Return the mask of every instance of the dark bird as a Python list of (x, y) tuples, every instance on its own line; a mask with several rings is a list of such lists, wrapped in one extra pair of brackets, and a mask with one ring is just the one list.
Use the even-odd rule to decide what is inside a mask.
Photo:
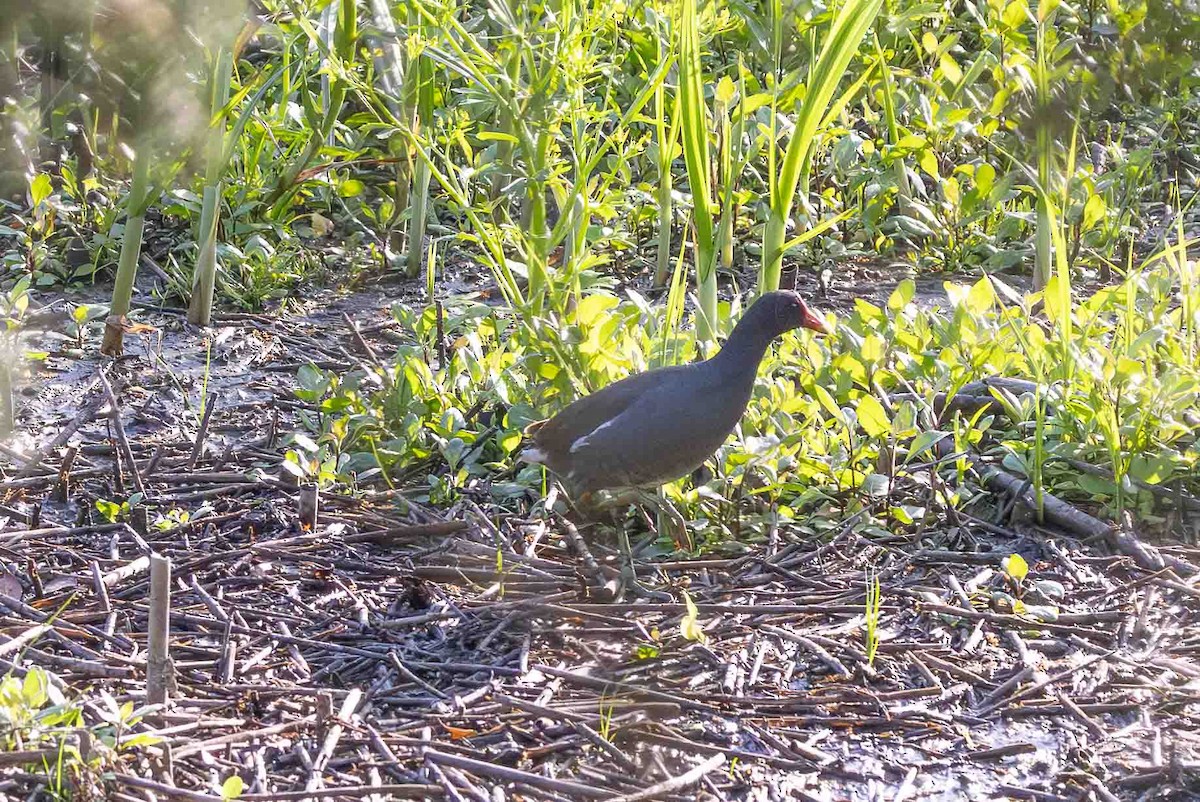
[(801, 327), (828, 334), (826, 325), (795, 292), (777, 291), (764, 294), (744, 314), (718, 354), (709, 359), (685, 365), (667, 367), (627, 377), (572, 403), (552, 418), (530, 424), (526, 431), (533, 445), (523, 453), (524, 461), (543, 464), (566, 481), (583, 502), (597, 490), (656, 487), (697, 470), (725, 441), (742, 417), (751, 396), (757, 371), (769, 345), (781, 334)]

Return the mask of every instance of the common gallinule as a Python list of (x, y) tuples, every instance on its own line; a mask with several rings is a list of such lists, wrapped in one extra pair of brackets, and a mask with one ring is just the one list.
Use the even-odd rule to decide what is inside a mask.
[(534, 446), (523, 453), (524, 461), (544, 464), (584, 499), (599, 490), (654, 487), (687, 475), (699, 467), (721, 446), (740, 420), (751, 396), (757, 370), (770, 343), (784, 332), (802, 327), (826, 334), (827, 327), (798, 294), (786, 290), (764, 293), (743, 315), (720, 351), (710, 359), (681, 366), (672, 366), (633, 375), (575, 401), (549, 420), (535, 422), (525, 429)]

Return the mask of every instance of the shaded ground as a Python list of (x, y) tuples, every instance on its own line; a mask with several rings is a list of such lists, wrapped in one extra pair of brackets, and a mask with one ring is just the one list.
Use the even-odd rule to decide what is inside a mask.
[[(128, 466), (114, 472), (115, 433), (100, 405), (94, 341), (82, 356), (61, 352), (47, 359), (23, 404), (27, 454), (81, 416), (67, 503), (51, 500), (64, 453), (46, 452), (42, 465), (11, 457), (2, 486), (0, 659), (6, 671), (45, 666), (85, 699), (85, 724), (100, 723), (106, 691), (116, 702), (145, 700), (148, 577), (144, 559), (152, 548), (173, 560), (172, 649), (178, 687), (162, 720), (132, 729), (159, 732), (161, 744), (124, 753), (109, 776), (80, 786), (108, 799), (218, 799), (220, 783), (235, 771), (247, 782), (245, 798), (634, 799), (647, 788), (668, 799), (1186, 799), (1198, 783), (1200, 588), (1169, 570), (1152, 571), (1009, 515), (986, 521), (959, 514), (904, 538), (829, 510), (730, 557), (640, 563), (642, 579), (673, 594), (673, 603), (596, 603), (557, 522), (500, 515), (485, 489), (470, 491), (451, 509), (431, 510), (386, 493), (324, 498), (317, 528), (298, 527), (295, 490), (277, 478), (282, 439), (303, 407), (289, 391), (297, 367), (309, 360), (344, 368), (369, 358), (342, 315), (349, 312), (377, 354), (390, 354), (388, 305), (400, 293), (380, 290), (344, 298), (320, 297), (299, 315), (226, 317), (218, 322), (208, 369), (202, 335), (168, 312), (145, 315), (161, 334), (128, 341), (128, 354), (107, 372), (149, 502), (156, 511), (187, 510), (192, 518), (163, 530), (97, 523), (94, 500), (123, 496), (135, 484)], [(998, 564), (1014, 551), (1027, 557), (1033, 578), (1057, 580), (1065, 590), (1056, 622), (1042, 625), (976, 607), (974, 600), (1002, 587)], [(883, 601), (879, 654), (871, 668), (863, 649), (866, 570), (880, 577)], [(0, 791), (25, 799), (46, 777), (3, 760)], [(696, 602), (707, 643), (681, 638), (684, 587)], [(886, 298), (888, 282), (836, 287), (827, 307), (861, 293)], [(206, 375), (206, 396), (219, 398), (205, 436), (197, 438)], [(1195, 565), (1200, 549), (1174, 545), (1162, 552)], [(601, 564), (615, 561), (603, 539), (590, 548)], [(60, 607), (62, 612), (44, 632), (34, 628)]]

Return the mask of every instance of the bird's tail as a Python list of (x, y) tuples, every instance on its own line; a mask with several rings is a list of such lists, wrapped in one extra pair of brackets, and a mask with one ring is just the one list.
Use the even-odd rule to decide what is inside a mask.
[[(543, 464), (546, 459), (546, 454), (542, 449), (535, 447), (524, 448), (518, 456), (518, 460), (524, 462), (534, 464)], [(546, 420), (540, 420), (528, 424), (523, 431), (525, 438), (532, 438), (536, 433), (546, 422)]]

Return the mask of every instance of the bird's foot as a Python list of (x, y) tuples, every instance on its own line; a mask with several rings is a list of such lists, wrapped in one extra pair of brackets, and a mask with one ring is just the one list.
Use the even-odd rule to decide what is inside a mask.
[(651, 601), (671, 602), (675, 600), (671, 594), (649, 588), (638, 579), (633, 568), (632, 561), (623, 565), (621, 573), (621, 582), (617, 598), (622, 598), (627, 589), (637, 598), (647, 599)]
[(622, 561), (621, 580), (621, 588), (623, 592), (627, 587), (636, 597), (662, 601), (673, 601), (672, 597), (668, 594), (650, 589), (640, 582), (636, 574), (634, 555), (626, 531), (622, 529), (619, 536)]

